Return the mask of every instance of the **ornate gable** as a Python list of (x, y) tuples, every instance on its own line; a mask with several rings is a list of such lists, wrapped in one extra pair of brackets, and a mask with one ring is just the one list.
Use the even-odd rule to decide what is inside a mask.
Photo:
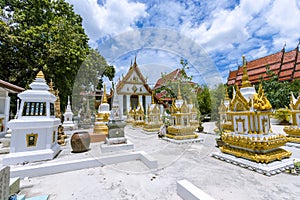
[(118, 95), (119, 94), (129, 94), (144, 95), (148, 95), (152, 92), (150, 87), (148, 86), (147, 81), (142, 74), (136, 62), (136, 57), (135, 60), (133, 64), (130, 68), (126, 75), (123, 78), (122, 76), (122, 80), (118, 82), (116, 89), (117, 88)]
[(237, 85), (236, 87), (236, 93), (230, 104), (230, 110), (233, 111), (248, 111), (250, 109), (248, 101), (247, 101), (241, 93)]
[(296, 99), (293, 94), (291, 91), (290, 103), (290, 106), (291, 110), (300, 110), (300, 92), (299, 90), (298, 98)]

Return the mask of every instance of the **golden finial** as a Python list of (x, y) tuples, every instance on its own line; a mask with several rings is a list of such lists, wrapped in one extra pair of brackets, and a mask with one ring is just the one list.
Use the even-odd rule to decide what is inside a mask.
[(154, 91), (152, 91), (152, 100), (151, 104), (155, 104), (154, 97)]
[(228, 87), (225, 87), (225, 100), (230, 100), (228, 92)]
[(103, 94), (102, 103), (107, 103), (106, 89), (106, 85), (104, 83), (104, 90)]
[(181, 92), (180, 88), (180, 84), (178, 82), (178, 91), (177, 100), (182, 100)]
[(44, 79), (45, 78), (43, 72), (40, 70), (37, 75), (36, 78), (43, 78)]
[(247, 65), (246, 60), (244, 55), (243, 57), (243, 67), (242, 65), (243, 69), (242, 82), (242, 88), (247, 87), (252, 87), (252, 86), (249, 80), (248, 79), (248, 75), (246, 65)]

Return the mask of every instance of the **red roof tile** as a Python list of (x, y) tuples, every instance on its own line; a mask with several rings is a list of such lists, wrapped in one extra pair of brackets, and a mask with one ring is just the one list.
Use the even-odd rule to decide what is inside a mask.
[[(253, 84), (259, 83), (262, 76), (265, 80), (270, 78), (267, 72), (266, 67), (268, 66), (270, 70), (272, 70), (275, 74), (279, 74), (279, 80), (282, 81), (287, 80), (291, 80), (292, 76), (294, 77), (300, 77), (300, 73), (295, 73), (296, 71), (300, 71), (300, 56), (297, 56), (298, 52), (298, 48), (288, 52), (281, 51), (252, 61), (247, 62), (247, 69), (249, 80)], [(228, 78), (227, 84), (230, 85), (241, 84), (242, 74), (243, 74), (242, 67), (239, 67), (235, 72), (236, 76), (234, 78), (234, 73), (230, 72)], [(294, 72), (294, 76), (293, 75)]]

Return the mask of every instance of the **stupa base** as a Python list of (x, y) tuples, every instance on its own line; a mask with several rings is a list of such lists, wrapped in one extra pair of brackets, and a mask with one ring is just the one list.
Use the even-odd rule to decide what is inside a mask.
[(5, 157), (3, 159), (3, 163), (4, 165), (8, 165), (21, 164), (29, 162), (34, 162), (48, 160), (52, 160), (60, 151), (60, 147), (58, 144), (54, 144), (51, 149), (38, 150), (32, 151), (18, 152), (14, 153), (10, 153)]
[(220, 152), (216, 152), (212, 154), (212, 157), (219, 159), (243, 168), (268, 176), (270, 176), (278, 174), (294, 168), (294, 162), (292, 158), (288, 158), (280, 161), (275, 161), (269, 164), (261, 163), (254, 162), (243, 158), (238, 158), (232, 155), (227, 154)]
[(183, 144), (198, 143), (203, 143), (204, 141), (204, 139), (202, 138), (186, 139), (179, 140), (173, 139), (167, 137), (163, 137), (162, 139), (169, 142), (176, 144)]
[(134, 149), (134, 146), (132, 142), (131, 144), (131, 142), (127, 140), (126, 143), (118, 144), (101, 144), (100, 147), (102, 153), (113, 152), (126, 150), (130, 150)]
[(260, 153), (248, 151), (247, 150), (230, 147), (229, 145), (225, 145), (219, 148), (224, 153), (230, 154), (235, 156), (238, 157), (246, 159), (259, 163), (269, 163), (273, 161), (279, 161), (285, 158), (289, 158), (290, 157), (292, 153), (286, 150), (282, 149), (279, 148), (269, 152), (264, 153)]
[(300, 148), (300, 143), (297, 143), (289, 142), (285, 144), (286, 146), (293, 147)]
[(181, 135), (177, 134), (166, 134), (165, 136), (168, 138), (178, 140), (194, 139), (198, 138), (198, 135), (196, 134), (184, 134), (186, 135), (179, 134)]
[(300, 146), (300, 137), (288, 136), (287, 137), (288, 142), (295, 143), (299, 144)]

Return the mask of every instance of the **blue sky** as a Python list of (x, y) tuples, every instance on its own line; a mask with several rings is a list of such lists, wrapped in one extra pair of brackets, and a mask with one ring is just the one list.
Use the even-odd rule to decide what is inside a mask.
[[(194, 77), (195, 82), (206, 83), (212, 80), (216, 83), (220, 82), (226, 82), (229, 70), (235, 70), (242, 62), (242, 55), (245, 55), (247, 60), (251, 60), (280, 51), (286, 42), (286, 50), (294, 49), (297, 45), (300, 38), (300, 28), (299, 24), (300, 14), (300, 0), (261, 0), (257, 1), (249, 0), (236, 1), (232, 0), (203, 1), (147, 0), (87, 0), (83, 1), (73, 0), (66, 1), (74, 5), (74, 11), (82, 16), (85, 30), (90, 39), (89, 45), (99, 49), (101, 54), (112, 64), (117, 68), (117, 78), (127, 72), (131, 61), (136, 54), (138, 63), (149, 79), (150, 85), (154, 84), (161, 72), (169, 72), (180, 67), (179, 61), (181, 57), (187, 59), (191, 66), (190, 74)], [(154, 34), (148, 33), (150, 29)], [(113, 51), (118, 52), (118, 54), (111, 53)]]

